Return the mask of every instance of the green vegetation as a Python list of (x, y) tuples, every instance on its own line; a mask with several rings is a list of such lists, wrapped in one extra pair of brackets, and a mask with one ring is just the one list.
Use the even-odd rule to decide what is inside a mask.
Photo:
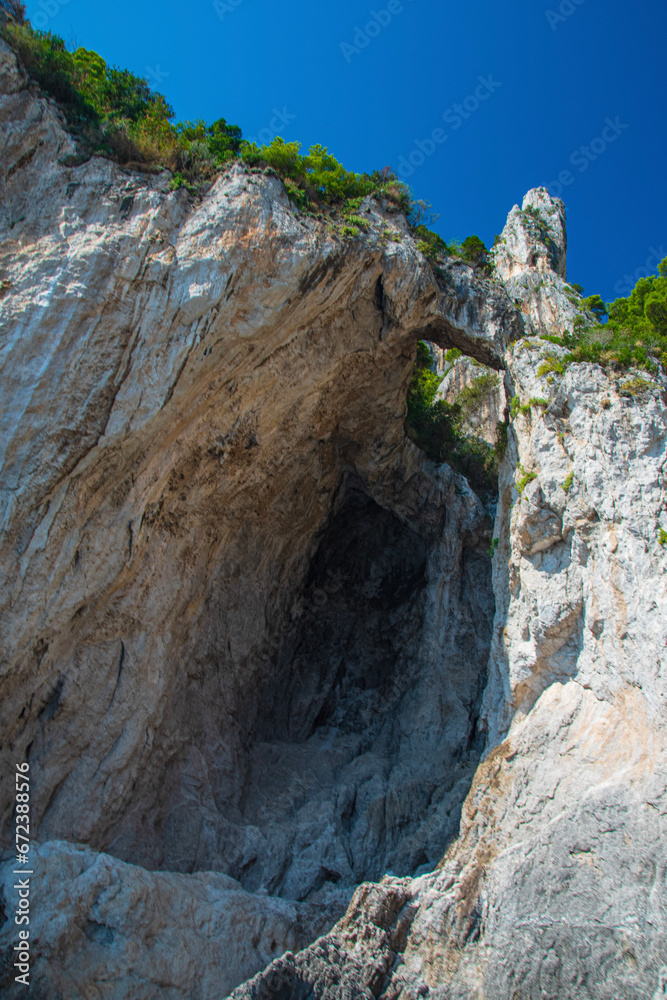
[(500, 539), (496, 537), (491, 540), (491, 543), (487, 552), (488, 556), (492, 559), (494, 556), (498, 548)]
[(300, 143), (277, 137), (263, 147), (243, 140), (241, 129), (221, 118), (209, 125), (202, 120), (174, 122), (174, 113), (164, 96), (152, 90), (146, 79), (108, 64), (96, 52), (80, 47), (70, 52), (62, 39), (53, 33), (35, 30), (25, 18), (25, 7), (16, 0), (0, 0), (0, 9), (11, 15), (0, 31), (30, 75), (46, 94), (54, 98), (63, 110), (78, 148), (72, 167), (95, 153), (136, 169), (154, 173), (167, 168), (173, 173), (172, 190), (183, 188), (195, 195), (232, 161), (239, 160), (251, 168), (273, 171), (281, 178), (293, 203), (301, 210), (322, 217), (323, 213), (335, 219), (335, 230), (345, 238), (355, 238), (370, 227), (358, 212), (362, 200), (370, 195), (383, 199), (390, 211), (400, 211), (407, 217), (420, 249), (444, 278), (440, 265), (446, 256), (458, 256), (488, 274), (491, 268), (486, 247), (477, 236), (468, 237), (462, 244), (446, 242), (425, 224), (435, 219), (429, 205), (415, 198), (410, 188), (389, 168), (362, 174), (347, 171), (325, 147), (316, 144), (305, 154)]
[(499, 385), (499, 377), (495, 372), (487, 371), (476, 378), (458, 394), (456, 401), (459, 406), (464, 417), (473, 412), (489, 395)]
[(208, 127), (203, 121), (172, 124), (173, 111), (163, 96), (152, 91), (146, 80), (127, 71), (108, 66), (98, 54), (80, 47), (73, 52), (68, 51), (63, 40), (52, 33), (33, 30), (29, 24), (9, 21), (2, 28), (2, 35), (15, 52), (30, 75), (63, 109), (72, 132), (79, 141), (83, 157), (95, 152), (143, 169), (169, 168), (182, 179), (178, 187), (212, 176), (223, 163), (237, 155), (241, 142), (241, 130), (221, 119)]
[(492, 270), (491, 264), (487, 248), (481, 239), (477, 235), (473, 235), (466, 238), (461, 245), (462, 251), (461, 255), (464, 260), (471, 265), (479, 268), (486, 274), (490, 274)]
[(420, 342), (408, 396), (408, 410), (406, 420), (406, 432), (425, 452), (430, 459), (436, 462), (447, 462), (466, 476), (473, 488), (483, 496), (488, 497), (497, 495), (498, 464), (506, 445), (506, 435), (494, 449), (482, 440), (464, 435), (462, 429), (463, 413), (459, 403), (449, 403), (435, 398), (442, 379), (432, 371), (432, 356), (425, 342)]
[(567, 359), (562, 360), (553, 355), (547, 355), (547, 358), (538, 366), (537, 375), (540, 377), (553, 373), (558, 374), (565, 374)]
[[(221, 119), (208, 126), (203, 120), (174, 123), (174, 112), (162, 95), (151, 90), (147, 80), (108, 64), (96, 53), (80, 47), (71, 53), (61, 38), (49, 32), (37, 31), (19, 16), (1, 26), (2, 36), (16, 53), (26, 70), (46, 94), (54, 98), (63, 110), (79, 148), (80, 162), (94, 153), (151, 173), (166, 168), (174, 173), (173, 187), (196, 191), (201, 184), (209, 182), (231, 161), (239, 159), (250, 167), (273, 169), (283, 180), (291, 198), (300, 209), (329, 206), (350, 215), (367, 195), (380, 196), (406, 215), (413, 226), (422, 225), (430, 215), (428, 205), (414, 199), (410, 190), (389, 168), (369, 174), (357, 174), (346, 170), (324, 146), (316, 145), (304, 156), (299, 143), (276, 138), (263, 148), (243, 140), (241, 129)], [(343, 235), (353, 236), (368, 225), (356, 215), (347, 219)], [(0, 0), (5, 10), (9, 0)]]
[(504, 420), (497, 423), (497, 439), (494, 448), (494, 454), (497, 466), (499, 465), (507, 451), (508, 441), (509, 421)]
[[(396, 209), (403, 212), (413, 225), (419, 225), (428, 208), (423, 202), (415, 201), (408, 187), (396, 178), (390, 167), (368, 174), (357, 174), (346, 170), (324, 146), (316, 145), (304, 156), (299, 142), (287, 142), (278, 136), (270, 144), (261, 147), (242, 141), (239, 153), (241, 160), (250, 167), (272, 168), (283, 179), (293, 200), (302, 208), (310, 205), (319, 207), (336, 206), (349, 216), (360, 207), (361, 201), (369, 195), (385, 198)], [(351, 227), (367, 229), (367, 223), (357, 215), (349, 219)]]
[[(619, 299), (605, 306), (599, 295), (587, 297), (582, 304), (600, 321), (593, 325), (580, 315), (574, 322), (574, 331), (559, 338), (552, 336), (542, 338), (569, 349), (569, 353), (560, 361), (548, 357), (537, 372), (541, 375), (551, 372), (562, 374), (568, 364), (574, 362), (590, 362), (618, 370), (640, 368), (655, 374), (658, 363), (667, 366), (667, 257), (659, 266), (657, 276), (640, 279), (629, 297)], [(633, 394), (648, 388), (649, 383), (637, 384)], [(601, 322), (606, 314), (609, 319)]]
[(521, 495), (528, 484), (537, 478), (537, 472), (527, 472), (520, 464), (519, 469), (522, 474), (522, 476), (516, 484), (517, 492)]
[(439, 262), (449, 253), (449, 249), (444, 239), (436, 233), (430, 230), (422, 223), (415, 228), (415, 235), (417, 238), (417, 248), (427, 259), (433, 263)]
[(564, 491), (564, 492), (568, 493), (573, 485), (574, 477), (574, 473), (572, 469), (566, 477), (566, 478), (561, 487)]
[(515, 418), (518, 414), (529, 415), (533, 407), (547, 408), (549, 404), (549, 400), (539, 397), (531, 397), (527, 403), (522, 404), (519, 397), (515, 395), (510, 402), (510, 414)]
[(599, 294), (597, 294), (583, 299), (583, 306), (596, 317), (599, 322), (602, 322), (607, 313), (607, 309)]
[(468, 237), (461, 243), (456, 240), (452, 240), (448, 243), (440, 236), (421, 223), (414, 228), (414, 233), (417, 238), (417, 248), (432, 264), (437, 265), (442, 263), (445, 257), (459, 258), (472, 266), (481, 270), (484, 275), (489, 276), (492, 272), (492, 263), (487, 248), (479, 237), (473, 235)]
[(631, 398), (642, 395), (650, 389), (651, 383), (641, 376), (637, 376), (627, 380), (619, 386), (618, 391), (620, 396)]
[(667, 532), (661, 526), (658, 530), (658, 543), (663, 547), (667, 545)]

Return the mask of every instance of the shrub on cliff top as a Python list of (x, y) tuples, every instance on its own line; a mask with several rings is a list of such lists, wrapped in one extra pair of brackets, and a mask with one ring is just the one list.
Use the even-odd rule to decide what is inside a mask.
[(385, 194), (389, 197), (395, 198), (396, 192), (387, 190), (390, 183), (394, 186), (398, 183), (392, 173), (357, 174), (346, 170), (326, 148), (318, 144), (312, 146), (307, 154), (302, 154), (300, 142), (288, 142), (277, 136), (270, 144), (259, 147), (253, 143), (243, 142), (240, 146), (240, 158), (250, 166), (268, 166), (274, 169), (282, 179), (291, 181), (294, 186), (305, 194), (307, 201), (324, 205), (347, 205), (360, 199), (371, 194)]
[[(173, 123), (174, 113), (164, 96), (152, 90), (146, 80), (125, 70), (109, 66), (99, 54), (81, 47), (71, 53), (62, 39), (52, 33), (35, 30), (18, 16), (2, 26), (2, 36), (14, 50), (30, 75), (62, 107), (73, 133), (87, 152), (108, 156), (125, 165), (169, 168), (175, 175), (175, 185), (194, 190), (197, 183), (211, 179), (224, 164), (239, 157), (246, 165), (272, 167), (285, 183), (291, 198), (299, 207), (328, 206), (349, 214), (365, 196), (373, 194), (386, 199), (393, 208), (404, 213), (414, 227), (430, 217), (429, 206), (415, 199), (410, 190), (390, 169), (359, 174), (346, 170), (326, 148), (318, 144), (303, 155), (299, 142), (285, 142), (280, 136), (264, 147), (243, 141), (241, 130), (221, 119), (208, 126), (203, 120)], [(13, 0), (0, 0), (4, 7), (13, 6)]]
[(162, 95), (153, 91), (146, 80), (126, 70), (109, 66), (97, 53), (81, 47), (70, 53), (62, 39), (52, 33), (34, 30), (29, 24), (7, 22), (2, 28), (2, 35), (18, 56), (26, 70), (47, 94), (55, 99), (64, 111), (72, 131), (89, 151), (112, 157), (120, 162), (160, 166), (182, 173), (188, 182), (205, 176), (229, 157), (237, 154), (241, 140), (241, 130), (221, 119), (209, 126), (202, 121), (173, 124), (173, 110)]
[[(558, 364), (562, 367), (570, 362), (592, 362), (603, 366), (622, 369), (637, 367), (656, 372), (657, 362), (667, 367), (667, 257), (659, 266), (657, 276), (639, 279), (630, 296), (618, 299), (605, 307), (598, 295), (585, 300), (599, 320), (608, 312), (607, 323), (592, 324), (581, 321), (572, 333), (566, 333), (562, 338), (550, 337), (550, 340), (570, 349), (570, 353)], [(547, 361), (537, 373), (546, 374)], [(558, 370), (552, 367), (548, 371)]]

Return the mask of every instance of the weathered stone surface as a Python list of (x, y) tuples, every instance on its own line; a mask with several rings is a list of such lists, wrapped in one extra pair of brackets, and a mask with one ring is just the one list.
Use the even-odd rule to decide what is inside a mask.
[(498, 440), (498, 425), (504, 421), (506, 416), (507, 402), (504, 381), (501, 375), (467, 357), (458, 358), (450, 363), (445, 360), (446, 352), (435, 347), (435, 355), (438, 373), (444, 378), (435, 397), (450, 403), (457, 403), (461, 406), (462, 432), (467, 435), (480, 438), (493, 446)]
[[(35, 904), (33, 983), (44, 997), (176, 998), (262, 997), (613, 998), (651, 996), (666, 960), (665, 767), (666, 551), (657, 538), (666, 516), (664, 383), (657, 376), (639, 399), (595, 366), (572, 365), (565, 374), (536, 374), (546, 354), (565, 353), (539, 336), (568, 329), (586, 312), (566, 280), (563, 206), (539, 188), (509, 215), (490, 282), (456, 261), (436, 279), (399, 216), (370, 199), (362, 206), (370, 231), (349, 242), (293, 209), (278, 178), (234, 167), (198, 202), (168, 189), (167, 178), (131, 174), (100, 158), (69, 167), (74, 148), (56, 108), (30, 88), (7, 49), (0, 44), (4, 192), (0, 208), (3, 588), (0, 775), (29, 758), (40, 895)], [(429, 463), (404, 434), (405, 397), (418, 338), (461, 351), (502, 374), (506, 396), (547, 403), (514, 409), (494, 529), (463, 478)], [(11, 843), (12, 789), (5, 777), (0, 785), (2, 843)], [(5, 991), (10, 994), (13, 925), (0, 926)], [(11, 916), (12, 867), (6, 855), (3, 912)], [(332, 931), (302, 952), (297, 950), (333, 924), (359, 883), (347, 912)], [(488, 548), (497, 537), (492, 580)]]
[[(159, 178), (128, 174), (97, 158), (73, 168), (61, 161), (74, 150), (55, 107), (29, 90), (3, 47), (6, 87), (2, 108), (8, 163), (3, 204), (3, 439), (2, 468), (3, 566), (2, 768), (27, 757), (33, 773), (32, 830), (41, 843), (65, 840), (124, 860), (124, 883), (151, 898), (163, 890), (137, 866), (183, 873), (219, 870), (248, 890), (295, 900), (320, 900), (331, 924), (360, 880), (433, 868), (457, 830), (460, 811), (482, 748), (477, 731), (494, 611), (488, 550), (491, 524), (463, 478), (429, 464), (404, 434), (405, 397), (417, 339), (424, 334), (497, 366), (521, 325), (506, 295), (458, 264), (441, 287), (414, 246), (403, 219), (370, 200), (363, 206), (370, 233), (351, 244), (294, 211), (278, 178), (234, 168), (197, 204)], [(57, 930), (68, 906), (76, 923), (88, 903), (67, 895), (39, 924), (33, 960), (41, 982), (48, 982), (49, 955), (61, 954), (64, 993), (77, 990), (75, 951), (88, 968), (82, 937), (63, 943)], [(239, 982), (266, 964), (240, 932), (226, 943), (228, 967)], [(162, 944), (146, 957), (146, 996), (157, 989)], [(118, 926), (115, 948), (119, 964), (132, 949), (132, 922)], [(0, 786), (3, 840), (10, 838), (12, 795), (7, 783)], [(290, 946), (281, 923), (273, 936), (281, 947), (298, 946), (321, 930), (313, 924)], [(44, 885), (63, 877), (59, 861), (45, 866)], [(183, 947), (211, 962), (201, 937)], [(276, 911), (268, 907), (262, 941), (271, 939)], [(165, 996), (185, 990), (175, 970)], [(12, 939), (9, 924), (0, 933), (3, 947)], [(125, 979), (109, 995), (125, 996)], [(94, 976), (107, 976), (97, 957)]]
[[(658, 543), (658, 527), (665, 524), (667, 411), (662, 380), (656, 379), (639, 400), (622, 394), (624, 378), (610, 378), (594, 365), (571, 365), (565, 375), (536, 376), (540, 361), (554, 346), (532, 338), (515, 344), (507, 353), (507, 385), (520, 401), (549, 397), (549, 405), (516, 412), (510, 431), (495, 532), (500, 542), (493, 562), (496, 617), (482, 722), (488, 733), (488, 754), (478, 770), (463, 811), (460, 833), (437, 873), (414, 880), (384, 880), (385, 892), (403, 892), (410, 915), (398, 949), (377, 938), (369, 907), (352, 907), (330, 935), (295, 959), (299, 979), (312, 984), (315, 996), (363, 996), (370, 980), (362, 966), (376, 957), (372, 996), (507, 1000), (544, 997), (604, 1000), (663, 995), (667, 949), (667, 873), (663, 848), (667, 810), (667, 738), (665, 723), (667, 623), (666, 552)], [(562, 297), (563, 277), (542, 270), (540, 289), (530, 273), (524, 285), (533, 289), (532, 316), (544, 318)], [(323, 949), (335, 950), (339, 987), (324, 991)], [(234, 994), (236, 1000), (259, 996), (274, 967)], [(508, 221), (507, 244), (520, 242), (514, 227), (524, 226), (515, 209)], [(522, 269), (515, 264), (510, 281), (523, 281)], [(560, 315), (551, 329), (563, 329), (570, 318)]]
[[(39, 950), (34, 956), (30, 994), (54, 1000), (105, 995), (137, 998), (185, 996), (200, 1000), (225, 993), (283, 952), (298, 949), (330, 926), (346, 902), (342, 899), (301, 904), (245, 892), (237, 882), (219, 873), (203, 872), (193, 875), (152, 873), (83, 847), (55, 841), (38, 848), (33, 859), (31, 934)], [(0, 893), (6, 909), (10, 908), (17, 878), (7, 865)], [(11, 931), (6, 927), (4, 936), (11, 940)], [(17, 996), (25, 987), (13, 987)]]

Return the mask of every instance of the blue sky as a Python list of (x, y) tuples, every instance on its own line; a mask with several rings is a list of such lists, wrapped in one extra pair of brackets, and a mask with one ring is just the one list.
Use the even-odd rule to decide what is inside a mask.
[(34, 25), (59, 33), (69, 42), (97, 50), (107, 61), (146, 76), (171, 102), (178, 118), (225, 119), (242, 127), (245, 136), (267, 139), (273, 134), (327, 146), (347, 168), (359, 171), (401, 164), (417, 197), (429, 200), (440, 217), (433, 226), (448, 240), (476, 233), (489, 245), (527, 189), (544, 183), (565, 199), (569, 225), (568, 277), (609, 302), (667, 255), (667, 203), (664, 180), (667, 139), (665, 124), (667, 8), (663, 0), (639, 0), (633, 5), (617, 0), (470, 0), (456, 3), (431, 0), (281, 0), (189, 0), (114, 0), (113, 4), (84, 0), (29, 0), (27, 8)]

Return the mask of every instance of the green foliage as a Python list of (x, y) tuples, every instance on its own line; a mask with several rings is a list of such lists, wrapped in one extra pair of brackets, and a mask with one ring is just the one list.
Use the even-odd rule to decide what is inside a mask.
[(575, 283), (571, 283), (570, 286), (573, 289), (581, 296), (583, 297), (584, 295), (584, 288), (579, 284)]
[(461, 407), (461, 412), (465, 416), (474, 411), (483, 401), (487, 399), (492, 391), (498, 387), (499, 381), (498, 375), (494, 372), (489, 371), (477, 377), (459, 393), (456, 399), (457, 404)]
[(667, 532), (661, 526), (658, 530), (658, 543), (663, 547), (667, 545)]
[(650, 389), (651, 385), (647, 380), (640, 376), (636, 376), (633, 378), (629, 379), (620, 385), (618, 391), (620, 396), (631, 398), (639, 395), (640, 396), (646, 393)]
[(599, 294), (595, 294), (583, 300), (584, 306), (601, 322), (607, 314), (607, 309)]
[(446, 461), (467, 477), (474, 489), (484, 496), (497, 495), (497, 455), (489, 445), (476, 438), (466, 437), (462, 431), (462, 414), (460, 404), (435, 399), (441, 380), (431, 369), (433, 360), (427, 345), (420, 341), (408, 397), (408, 410), (406, 420), (406, 432), (425, 452), (430, 459), (436, 462)]
[[(479, 269), (488, 277), (493, 271), (493, 262), (485, 245), (478, 236), (473, 235), (468, 237), (462, 242), (455, 239), (450, 240), (448, 244), (444, 243), (444, 249), (449, 256), (459, 258), (470, 265)], [(496, 237), (497, 241), (501, 237)]]
[(464, 260), (474, 266), (486, 268), (488, 261), (488, 252), (486, 247), (482, 240), (476, 235), (471, 235), (464, 240), (462, 244), (462, 255)]
[(546, 408), (549, 404), (549, 400), (539, 397), (531, 397), (528, 402), (522, 404), (519, 397), (515, 395), (510, 402), (510, 412), (513, 418), (520, 414), (525, 415), (529, 415), (533, 407)]
[(487, 552), (488, 555), (492, 560), (498, 548), (500, 539), (496, 537), (491, 540), (491, 543)]
[[(153, 91), (146, 80), (125, 70), (109, 66), (101, 56), (82, 47), (71, 53), (62, 39), (52, 33), (38, 31), (18, 18), (2, 25), (2, 36), (9, 43), (32, 78), (60, 104), (84, 156), (94, 152), (143, 169), (169, 168), (174, 174), (173, 188), (186, 187), (190, 190), (211, 179), (229, 162), (239, 157), (248, 167), (271, 167), (285, 183), (291, 200), (301, 209), (325, 205), (342, 212), (346, 217), (345, 235), (355, 235), (368, 224), (356, 213), (365, 196), (373, 195), (384, 198), (392, 209), (403, 212), (413, 226), (420, 226), (432, 216), (429, 205), (415, 199), (410, 190), (389, 168), (366, 175), (347, 171), (324, 146), (315, 145), (303, 156), (299, 142), (286, 142), (279, 137), (263, 147), (243, 141), (240, 129), (221, 118), (209, 125), (201, 120), (173, 123), (173, 110), (162, 95)], [(5, 10), (15, 5), (12, 0), (0, 0)]]
[(515, 396), (511, 399), (509, 407), (511, 416), (514, 418), (521, 412), (522, 405), (519, 396)]
[[(245, 142), (240, 143), (240, 158), (249, 166), (270, 166), (287, 184), (287, 180), (303, 194), (303, 204), (336, 206), (349, 218), (359, 208), (364, 198), (371, 195), (387, 198), (393, 206), (409, 215), (415, 210), (421, 212), (407, 187), (388, 168), (372, 174), (357, 174), (346, 170), (326, 148), (320, 145), (312, 146), (307, 155), (302, 155), (300, 142), (286, 142), (282, 137), (275, 137), (270, 144), (261, 147)], [(353, 224), (367, 229), (367, 223), (356, 215)]]
[(436, 233), (429, 230), (424, 224), (420, 224), (415, 227), (414, 233), (417, 238), (417, 249), (434, 264), (440, 261), (447, 253), (447, 245), (444, 239)]
[(357, 238), (360, 234), (360, 230), (356, 226), (346, 225), (341, 228), (341, 236), (349, 238)]
[(537, 370), (537, 376), (542, 377), (551, 373), (560, 374), (564, 374), (566, 369), (566, 362), (552, 355), (548, 355), (545, 361), (541, 363)]
[(655, 373), (658, 364), (667, 365), (667, 257), (659, 266), (657, 276), (640, 279), (629, 297), (618, 299), (605, 307), (599, 296), (592, 296), (584, 300), (584, 305), (601, 319), (608, 312), (607, 323), (591, 325), (581, 315), (575, 320), (573, 332), (560, 337), (542, 337), (570, 349), (564, 360), (565, 365), (574, 362), (589, 362), (621, 370), (633, 367)]
[(366, 220), (360, 216), (351, 214), (353, 215), (345, 215), (347, 222), (352, 226), (354, 226), (363, 231), (368, 231), (369, 228), (367, 220)]
[(187, 189), (192, 194), (196, 193), (196, 187), (188, 182), (186, 178), (180, 173), (175, 173), (170, 184), (170, 190), (177, 190), (182, 187)]
[(568, 493), (573, 485), (574, 477), (574, 473), (572, 469), (566, 477), (566, 478), (561, 487), (564, 491), (564, 492)]
[(522, 477), (519, 480), (516, 485), (517, 490), (520, 496), (522, 494), (528, 484), (537, 478), (537, 473), (533, 472), (526, 472), (522, 465), (518, 467), (522, 473)]
[(162, 95), (153, 91), (145, 79), (125, 70), (110, 66), (96, 52), (80, 47), (70, 53), (62, 39), (52, 33), (34, 30), (29, 24), (6, 23), (1, 34), (15, 52), (30, 75), (44, 91), (59, 103), (84, 153), (105, 155), (118, 161), (148, 168), (167, 167), (175, 173), (175, 187), (193, 187), (194, 182), (209, 177), (229, 158), (237, 155), (241, 140), (241, 130), (220, 119), (209, 126), (202, 121), (173, 124), (173, 110)]
[(508, 439), (509, 421), (504, 420), (497, 423), (497, 436), (496, 443), (494, 447), (494, 455), (497, 467), (499, 466), (506, 452), (508, 444)]

